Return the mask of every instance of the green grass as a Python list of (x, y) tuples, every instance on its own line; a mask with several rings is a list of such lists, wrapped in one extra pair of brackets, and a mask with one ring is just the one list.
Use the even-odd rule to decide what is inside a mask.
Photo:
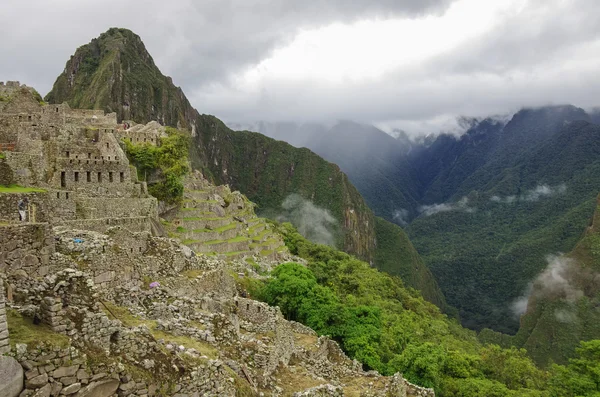
[[(193, 348), (210, 358), (218, 358), (218, 350), (212, 346), (208, 344), (186, 336), (178, 336), (156, 329), (157, 323), (153, 320), (144, 320), (132, 315), (126, 307), (119, 306), (109, 302), (104, 302), (105, 307), (103, 308), (109, 317), (115, 318), (121, 321), (125, 326), (134, 327), (142, 325), (147, 325), (155, 339), (164, 339), (168, 341), (179, 345), (183, 345), (187, 348)], [(189, 274), (196, 274), (196, 271), (188, 271)], [(69, 339), (65, 336), (63, 337), (67, 339)]]
[(223, 217), (211, 217), (207, 218), (197, 217), (184, 217), (183, 220), (186, 221), (203, 221), (201, 220), (207, 221), (209, 221), (224, 220), (229, 218)]
[(242, 254), (252, 254), (252, 251), (235, 251), (233, 252), (229, 252), (221, 254), (224, 255), (228, 257), (237, 255)]
[(0, 152), (0, 159), (5, 159), (6, 157), (4, 153)]
[(41, 192), (39, 193), (47, 192), (47, 190), (39, 188), (23, 187), (18, 185), (14, 185), (6, 186), (0, 185), (0, 193), (26, 193)]
[(226, 241), (229, 243), (233, 243), (238, 242), (248, 241), (251, 240), (247, 237), (243, 236), (239, 236), (234, 238)]
[(126, 326), (131, 327), (135, 327), (139, 326), (144, 325), (151, 329), (156, 326), (156, 321), (152, 320), (148, 320), (142, 319), (133, 315), (126, 307), (118, 306), (111, 302), (102, 302), (105, 304), (101, 305), (102, 310), (110, 317), (119, 320)]
[(13, 346), (18, 343), (23, 343), (29, 346), (34, 346), (43, 341), (45, 342), (49, 342), (53, 345), (63, 348), (70, 344), (70, 338), (64, 335), (54, 332), (48, 325), (44, 324), (34, 325), (32, 319), (24, 317), (16, 311), (8, 308), (7, 313), (7, 318), (10, 341), (11, 345)]

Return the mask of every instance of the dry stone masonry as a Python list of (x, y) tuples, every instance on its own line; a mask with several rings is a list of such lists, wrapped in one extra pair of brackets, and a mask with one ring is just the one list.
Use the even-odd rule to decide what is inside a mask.
[[(347, 357), (336, 342), (282, 316), (280, 309), (251, 299), (243, 286), (245, 277), (262, 278), (279, 263), (303, 260), (291, 256), (269, 223), (254, 214), (254, 206), (244, 196), (226, 186), (213, 186), (197, 171), (187, 177), (182, 205), (168, 208), (149, 195), (121, 148), (121, 140), (158, 145), (166, 130), (159, 124), (117, 124), (116, 116), (99, 111), (70, 109), (67, 105), (39, 104), (30, 88), (11, 82), (0, 85), (0, 95), (11, 99), (0, 101), (0, 152), (0, 185), (19, 184), (19, 188), (5, 188), (0, 195), (0, 396), (16, 397), (233, 396), (434, 396), (433, 391), (409, 384), (400, 374), (388, 378), (374, 372), (364, 372), (360, 363)], [(27, 222), (20, 222), (16, 209), (18, 201), (28, 198)]]

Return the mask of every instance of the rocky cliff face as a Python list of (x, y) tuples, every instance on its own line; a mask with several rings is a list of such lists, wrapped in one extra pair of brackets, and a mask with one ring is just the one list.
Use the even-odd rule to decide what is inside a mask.
[(285, 197), (294, 192), (330, 211), (339, 223), (341, 232), (337, 237), (338, 246), (366, 260), (372, 261), (375, 248), (374, 216), (358, 192), (339, 168), (306, 149), (299, 149), (256, 133), (231, 131), (216, 117), (201, 114), (192, 107), (180, 88), (174, 86), (171, 79), (160, 72), (138, 36), (128, 30), (113, 28), (88, 44), (80, 47), (67, 63), (64, 71), (57, 79), (52, 90), (46, 97), (47, 101), (56, 103), (67, 102), (73, 107), (100, 109), (117, 113), (118, 120), (131, 120), (141, 123), (157, 120), (166, 125), (190, 130), (195, 141), (190, 156), (195, 167), (201, 169), (218, 184), (227, 184), (243, 193), (259, 205), (259, 211), (270, 210), (277, 211)]

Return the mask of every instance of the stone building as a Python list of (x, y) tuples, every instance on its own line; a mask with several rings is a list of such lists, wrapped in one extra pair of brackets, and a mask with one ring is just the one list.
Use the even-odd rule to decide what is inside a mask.
[[(91, 230), (103, 231), (112, 226), (121, 225), (133, 231), (151, 231), (152, 219), (157, 219), (157, 200), (148, 195), (146, 183), (138, 181), (136, 169), (130, 165), (116, 134), (118, 125), (115, 113), (106, 114), (102, 111), (71, 109), (68, 104), (52, 105), (38, 102), (30, 89), (15, 82), (0, 85), (0, 93), (5, 99), (0, 110), (0, 146), (4, 159), (0, 160), (1, 184), (6, 185), (14, 184), (25, 187), (35, 187), (43, 191), (33, 193), (3, 194), (0, 198), (0, 221), (15, 221), (19, 219), (16, 210), (18, 201), (27, 195), (30, 202), (30, 220)], [(160, 133), (150, 127), (148, 135), (155, 143)]]

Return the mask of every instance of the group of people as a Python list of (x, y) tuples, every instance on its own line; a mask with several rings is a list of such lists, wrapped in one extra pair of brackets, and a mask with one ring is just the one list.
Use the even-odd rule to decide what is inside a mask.
[(123, 129), (126, 130), (130, 128), (131, 127), (129, 123), (128, 122), (124, 122), (123, 125)]

